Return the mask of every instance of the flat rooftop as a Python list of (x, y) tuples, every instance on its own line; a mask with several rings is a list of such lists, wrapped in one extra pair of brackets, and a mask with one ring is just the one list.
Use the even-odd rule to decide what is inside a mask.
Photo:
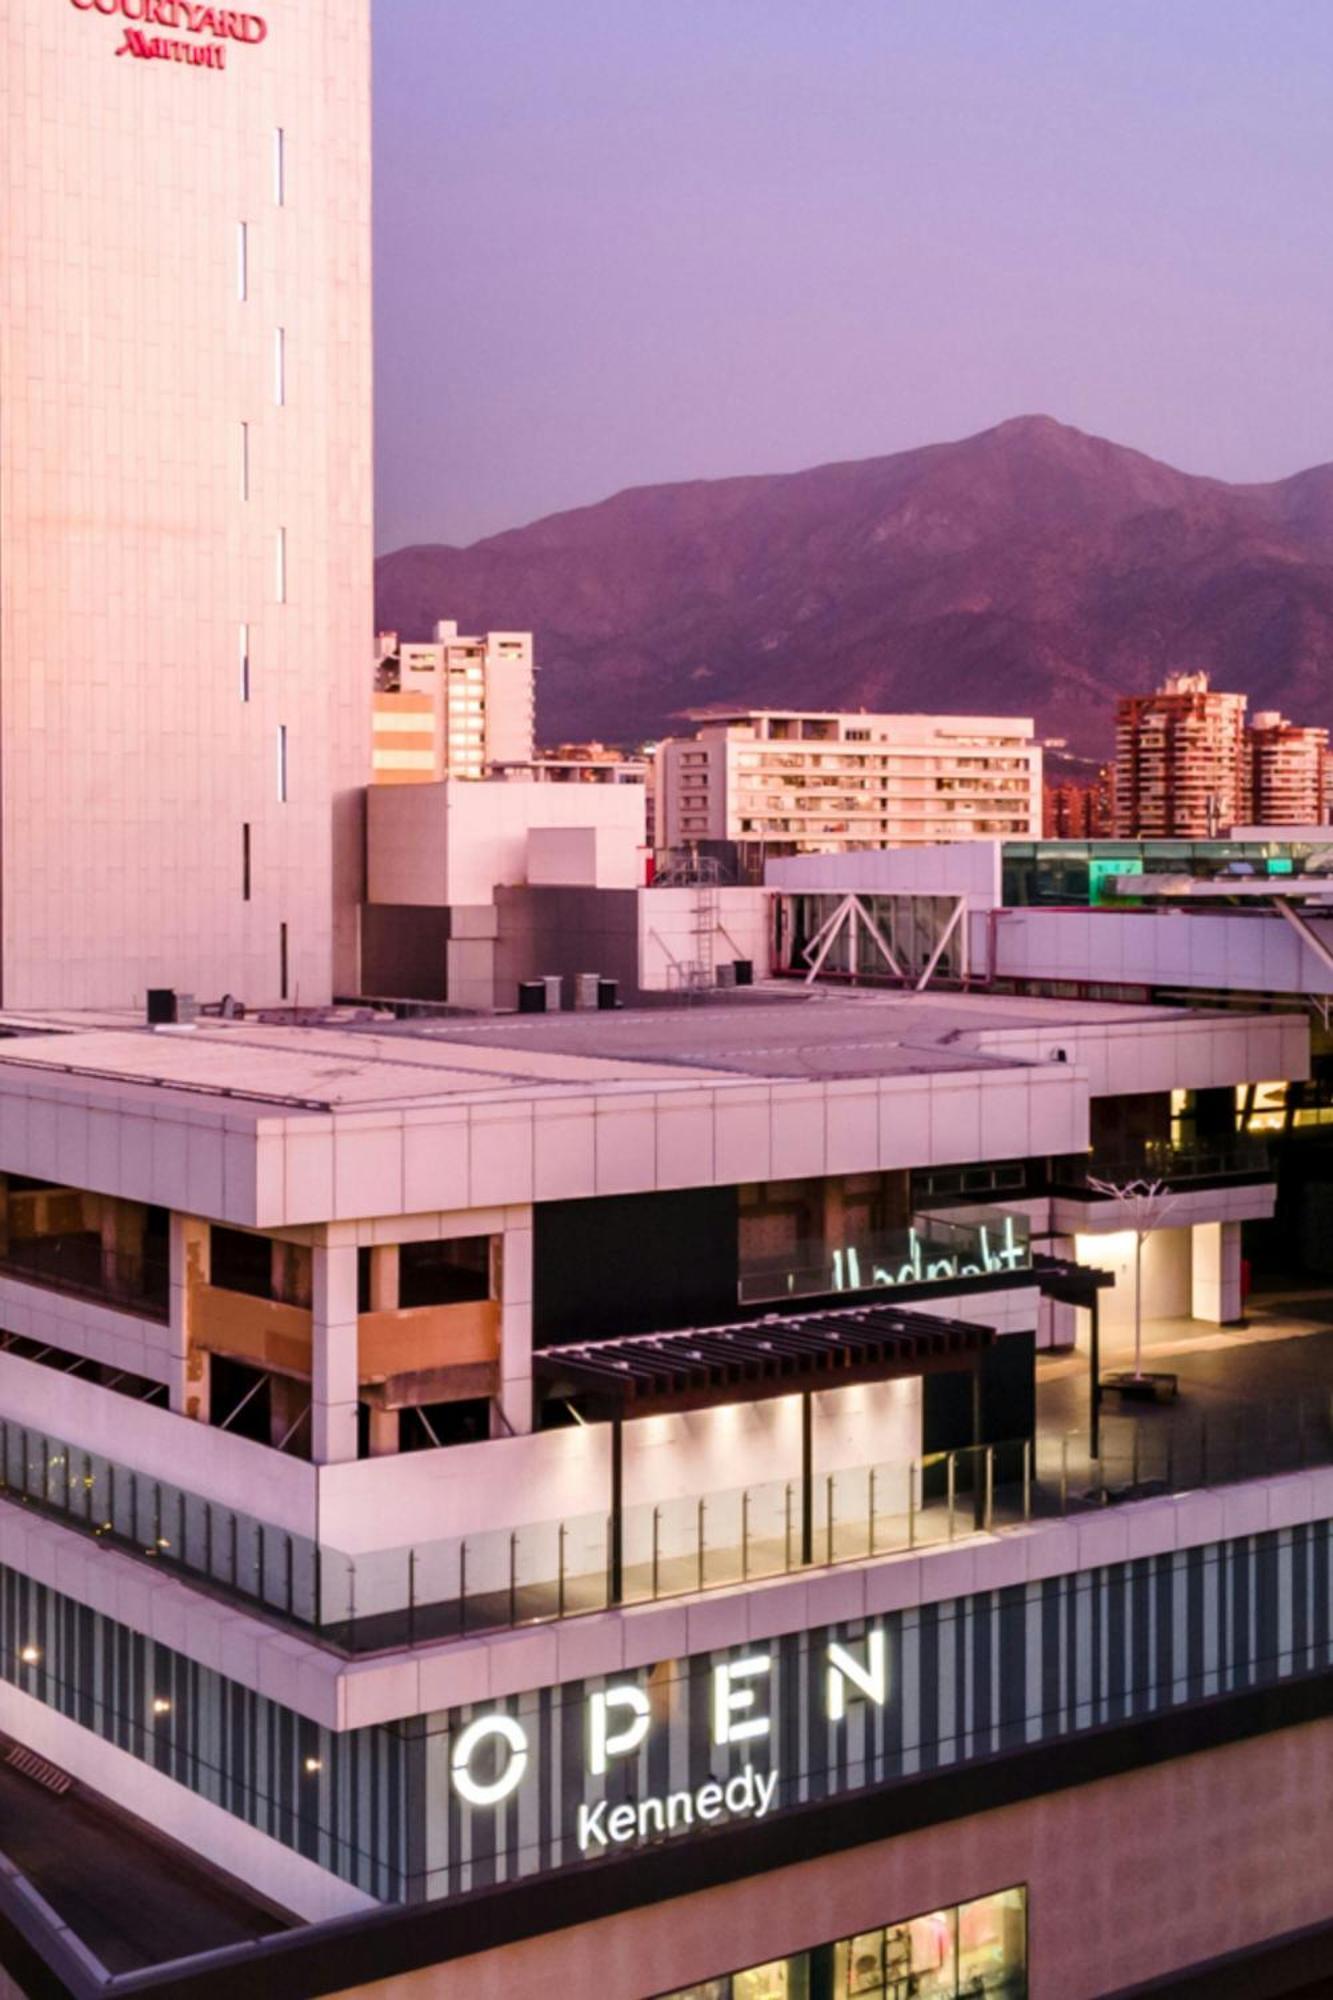
[(1198, 1010), (979, 995), (759, 991), (724, 1001), (671, 1007), (398, 1022), (281, 1024), (205, 1019), (190, 1027), (165, 1029), (66, 1015), (48, 1025), (0, 1016), (0, 1091), (26, 1074), (77, 1079), (94, 1093), (146, 1086), (201, 1093), (241, 1109), (325, 1112), (491, 1096), (727, 1081), (747, 1077), (781, 1082), (1005, 1068), (1027, 1059), (985, 1046), (995, 1034), (1163, 1022)]

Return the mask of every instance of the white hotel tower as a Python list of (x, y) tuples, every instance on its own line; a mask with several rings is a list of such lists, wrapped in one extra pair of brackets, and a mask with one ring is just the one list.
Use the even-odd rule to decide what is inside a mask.
[(358, 786), (364, 782), (364, 645), (370, 626), (369, 26), (367, 0), (253, 1), (254, 13), (185, 5), (179, 0), (7, 0), (0, 102), (0, 686), (0, 995), (8, 1006), (130, 1006), (151, 986), (318, 1001), (351, 979), (355, 941)]

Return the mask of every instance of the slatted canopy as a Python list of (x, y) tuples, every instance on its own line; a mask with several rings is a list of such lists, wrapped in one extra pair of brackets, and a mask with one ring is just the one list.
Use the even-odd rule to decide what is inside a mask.
[(570, 1400), (585, 1417), (604, 1420), (690, 1410), (938, 1372), (974, 1369), (995, 1338), (992, 1327), (887, 1306), (859, 1306), (795, 1314), (778, 1314), (727, 1325), (609, 1339), (544, 1349), (533, 1355), (535, 1371), (551, 1393)]
[(1087, 1309), (1092, 1307), (1100, 1291), (1115, 1285), (1114, 1274), (1093, 1265), (1087, 1265), (1034, 1252), (1032, 1263), (1032, 1273), (1043, 1296), (1059, 1302)]

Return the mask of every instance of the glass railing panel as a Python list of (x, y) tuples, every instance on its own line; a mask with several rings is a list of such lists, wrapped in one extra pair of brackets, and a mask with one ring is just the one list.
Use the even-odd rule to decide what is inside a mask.
[(742, 1568), (747, 1580), (789, 1573), (799, 1561), (799, 1506), (790, 1481), (770, 1481), (747, 1488), (744, 1515), (745, 1543), (742, 1553)]
[(547, 1522), (521, 1528), (511, 1532), (511, 1623), (538, 1622), (561, 1615), (561, 1569), (565, 1537), (558, 1522)]
[[(621, 1529), (622, 1602), (644, 1602), (908, 1550), (1166, 1492), (1222, 1484), (1333, 1461), (1333, 1402), (1315, 1394), (1218, 1414), (1102, 1413), (1100, 1457), (1089, 1457), (1087, 1431), (983, 1446), (816, 1475), (807, 1494), (798, 1478), (628, 1508)], [(610, 1521), (602, 1512), (430, 1541), (353, 1558), (21, 1426), (0, 1422), (0, 1465), (7, 1490), (86, 1532), (107, 1536), (132, 1552), (190, 1574), (358, 1653), (604, 1609), (612, 1600)]]
[(725, 1587), (742, 1581), (742, 1556), (745, 1520), (745, 1494), (742, 1488), (709, 1495), (705, 1503), (702, 1573), (704, 1589)]

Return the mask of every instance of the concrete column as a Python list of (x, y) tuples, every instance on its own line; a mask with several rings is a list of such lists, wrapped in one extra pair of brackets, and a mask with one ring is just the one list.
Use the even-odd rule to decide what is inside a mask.
[(531, 1210), (519, 1209), (509, 1212), (516, 1218), (511, 1222), (507, 1215), (501, 1250), (499, 1279), (500, 1319), (500, 1419), (493, 1418), (493, 1434), (530, 1433), (533, 1426), (532, 1337), (532, 1299), (533, 1279)]
[(400, 1250), (397, 1244), (374, 1245), (370, 1254), (370, 1310), (377, 1312), (398, 1310), (400, 1302)]
[(171, 1410), (207, 1424), (210, 1420), (210, 1356), (193, 1344), (192, 1310), (197, 1288), (210, 1282), (210, 1231), (206, 1222), (172, 1211), (169, 1223), (169, 1397)]
[(397, 1409), (383, 1410), (371, 1404), (369, 1415), (369, 1452), (372, 1457), (395, 1455), (399, 1449), (400, 1425), (400, 1413)]
[(334, 1463), (357, 1459), (358, 1316), (357, 1309), (357, 1247), (352, 1241), (317, 1245), (313, 1252), (312, 1363), (312, 1459), (317, 1463)]
[(1192, 1317), (1220, 1325), (1234, 1324), (1241, 1319), (1243, 1306), (1241, 1291), (1241, 1225), (1235, 1222), (1194, 1224), (1191, 1234)]

